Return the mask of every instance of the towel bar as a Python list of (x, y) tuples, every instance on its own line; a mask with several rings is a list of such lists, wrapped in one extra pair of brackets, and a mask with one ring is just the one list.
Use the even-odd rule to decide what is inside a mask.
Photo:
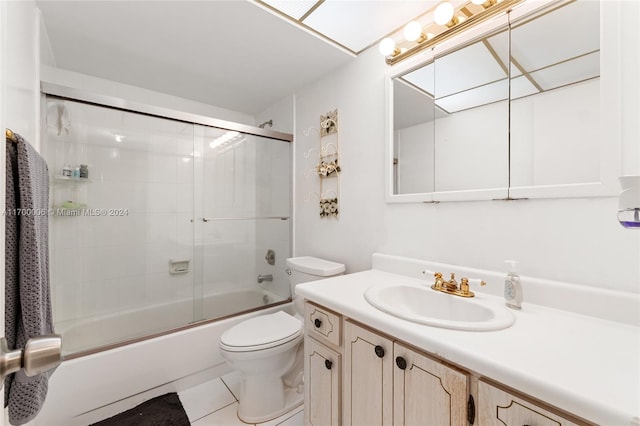
[(2, 389), (5, 377), (24, 368), (26, 375), (30, 377), (42, 373), (58, 366), (62, 360), (61, 349), (62, 339), (60, 335), (55, 334), (36, 337), (28, 340), (24, 349), (9, 350), (5, 337), (0, 338), (0, 389)]

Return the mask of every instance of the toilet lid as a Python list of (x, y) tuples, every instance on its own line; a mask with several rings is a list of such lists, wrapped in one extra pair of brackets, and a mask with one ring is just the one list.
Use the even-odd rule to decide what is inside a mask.
[(264, 349), (280, 345), (296, 338), (302, 333), (302, 322), (290, 315), (281, 311), (272, 314), (264, 315), (249, 319), (231, 328), (222, 334), (220, 341), (221, 345), (226, 349), (232, 351), (250, 351)]

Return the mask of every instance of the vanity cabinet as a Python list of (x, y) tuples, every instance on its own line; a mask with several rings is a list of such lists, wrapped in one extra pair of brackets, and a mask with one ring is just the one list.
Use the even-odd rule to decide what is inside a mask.
[(344, 352), (345, 356), (344, 373), (344, 425), (464, 425), (467, 420), (468, 375), (407, 346), (347, 320), (344, 327), (345, 331)]
[(344, 350), (345, 358), (343, 387), (344, 385), (344, 396), (343, 417), (345, 425), (392, 425), (393, 403), (393, 341), (379, 334), (363, 328), (349, 321), (345, 321), (345, 337)]
[(393, 425), (467, 425), (467, 402), (469, 397), (468, 374), (437, 361), (403, 344), (396, 342), (394, 346), (394, 411)]
[(376, 330), (370, 329), (337, 313), (307, 301), (305, 305), (305, 425), (325, 426), (329, 425), (360, 426), (444, 425), (511, 426), (571, 426), (592, 424), (563, 412), (484, 378), (479, 378), (471, 372), (463, 370)]
[(304, 379), (305, 390), (304, 395), (304, 425), (325, 426), (337, 426), (341, 424), (341, 382), (342, 358), (341, 354), (342, 316), (312, 303), (305, 302)]
[(304, 345), (305, 367), (305, 388), (304, 399), (305, 409), (304, 413), (306, 425), (327, 426), (340, 426), (340, 381), (341, 357), (339, 353), (317, 342), (313, 338), (305, 337)]
[(576, 420), (577, 424), (567, 418), (553, 412), (551, 408), (544, 408), (540, 405), (524, 399), (508, 391), (499, 388), (480, 379), (478, 386), (478, 415), (479, 425), (484, 426), (518, 426), (525, 425), (548, 426), (576, 426), (579, 424), (589, 424)]

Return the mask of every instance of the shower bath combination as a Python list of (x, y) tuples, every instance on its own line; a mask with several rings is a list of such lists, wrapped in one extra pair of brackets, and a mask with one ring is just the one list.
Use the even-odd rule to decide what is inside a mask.
[[(290, 254), (290, 143), (293, 136), (262, 129), (273, 124), (271, 119), (258, 128), (167, 110), (162, 118), (156, 108), (134, 112), (117, 108), (121, 101), (85, 102), (45, 86), (46, 95), (47, 127), (42, 153), (50, 166), (51, 207), (70, 214), (50, 217), (51, 279), (55, 328), (63, 334), (63, 352), (66, 358), (74, 358), (106, 348), (142, 340), (188, 326), (284, 303), (291, 298), (287, 279), (264, 269), (265, 261), (271, 267), (285, 269), (283, 262)], [(61, 175), (65, 164), (84, 164), (91, 168), (91, 177), (76, 180)], [(230, 133), (242, 135), (221, 146), (214, 142)], [(83, 216), (82, 211), (107, 211), (104, 215)], [(108, 212), (115, 209), (126, 211), (127, 215), (109, 216)], [(73, 215), (75, 206), (87, 206)]]

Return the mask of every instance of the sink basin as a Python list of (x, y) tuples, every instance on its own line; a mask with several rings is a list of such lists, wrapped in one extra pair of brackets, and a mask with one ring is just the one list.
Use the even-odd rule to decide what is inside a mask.
[(425, 285), (415, 285), (403, 283), (373, 285), (365, 291), (364, 297), (371, 306), (392, 315), (413, 322), (433, 326), (453, 329), (475, 331), (484, 331), (504, 329), (512, 325), (515, 319), (512, 313), (504, 306), (475, 298), (463, 298), (435, 291)]

